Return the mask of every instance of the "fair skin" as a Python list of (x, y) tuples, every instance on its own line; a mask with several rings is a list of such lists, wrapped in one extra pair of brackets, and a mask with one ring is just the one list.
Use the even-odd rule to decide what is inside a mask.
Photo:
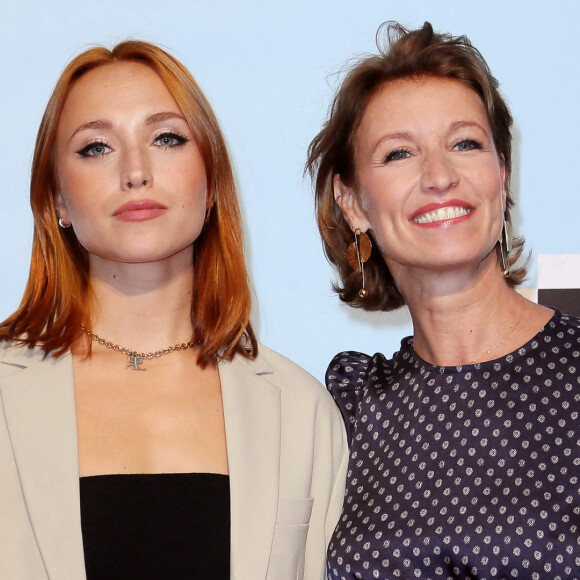
[[(72, 224), (76, 236), (88, 253), (90, 286), (94, 297), (94, 331), (105, 338), (139, 352), (154, 351), (191, 340), (192, 330), (190, 313), (193, 282), (193, 243), (201, 232), (205, 217), (207, 189), (205, 168), (190, 129), (174, 99), (157, 74), (144, 64), (122, 62), (97, 68), (85, 74), (74, 85), (64, 107), (57, 129), (55, 155), (58, 180), (57, 213), (66, 224)], [(227, 473), (227, 457), (220, 383), (216, 365), (199, 368), (195, 348), (144, 361), (145, 372), (128, 369), (126, 356), (93, 342), (91, 356), (87, 358), (86, 343), (83, 339), (72, 348), (79, 451), (80, 476), (118, 473), (200, 472)]]
[(414, 345), (418, 354), (427, 361), (440, 365), (458, 365), (473, 361), (491, 360), (512, 351), (534, 335), (550, 318), (553, 311), (524, 300), (506, 283), (497, 262), (495, 247), (502, 228), (502, 214), (505, 208), (504, 165), (496, 150), (484, 105), (476, 93), (456, 80), (424, 77), (393, 81), (383, 86), (370, 101), (356, 135), (356, 186), (343, 184), (338, 174), (334, 179), (335, 198), (352, 230), (371, 231), (400, 291), (409, 307), (414, 325)]

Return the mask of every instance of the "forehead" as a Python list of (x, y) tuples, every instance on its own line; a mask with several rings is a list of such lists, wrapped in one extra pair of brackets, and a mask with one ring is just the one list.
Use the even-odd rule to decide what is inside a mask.
[(427, 129), (441, 127), (457, 121), (473, 121), (488, 129), (489, 123), (484, 103), (476, 92), (456, 79), (433, 77), (412, 78), (400, 79), (386, 83), (371, 99), (364, 114), (359, 130), (359, 136), (363, 136), (365, 132), (380, 124), (383, 129), (387, 126), (394, 131), (406, 131), (421, 128)]
[(147, 106), (155, 108), (161, 107), (165, 110), (180, 111), (168, 89), (158, 74), (151, 68), (145, 64), (134, 62), (120, 62), (105, 65), (89, 71), (77, 80), (73, 85), (65, 102), (59, 124), (66, 123), (71, 116), (76, 118), (86, 116), (98, 118), (104, 118), (115, 117), (116, 110), (119, 114), (126, 114), (131, 111), (138, 115)]

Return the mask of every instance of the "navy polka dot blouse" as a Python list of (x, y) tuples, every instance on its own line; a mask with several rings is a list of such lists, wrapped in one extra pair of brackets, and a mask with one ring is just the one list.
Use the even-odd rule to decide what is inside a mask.
[(328, 579), (501, 579), (580, 579), (580, 319), (557, 313), (533, 339), (511, 354), (492, 361), (456, 367), (438, 367), (421, 360), (414, 351), (412, 338), (407, 338), (391, 361), (379, 353), (371, 357), (354, 351), (336, 355), (327, 372), (327, 384), (345, 419), (351, 450), (343, 512), (330, 543), (328, 553)]

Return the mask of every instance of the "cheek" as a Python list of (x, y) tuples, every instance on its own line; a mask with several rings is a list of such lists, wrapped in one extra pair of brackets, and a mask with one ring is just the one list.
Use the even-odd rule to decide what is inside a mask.
[(84, 217), (88, 214), (88, 205), (85, 200), (86, 196), (78, 195), (77, 189), (69, 184), (61, 184), (61, 196), (64, 206), (72, 221), (77, 222), (82, 221)]
[(411, 192), (418, 182), (417, 171), (413, 165), (409, 163), (404, 167), (398, 167), (395, 171), (391, 168), (382, 167), (374, 168), (361, 177), (360, 184), (360, 190), (363, 194), (363, 198), (368, 211), (387, 211), (391, 208), (399, 205), (406, 195)]
[(93, 180), (87, 179), (81, 172), (69, 170), (66, 166), (58, 169), (57, 180), (59, 192), (63, 199), (65, 205), (69, 211), (73, 212), (77, 206), (82, 205), (82, 201), (85, 196), (84, 194), (90, 186)]
[(484, 194), (487, 198), (487, 203), (489, 207), (490, 215), (494, 222), (497, 221), (502, 222), (504, 209), (505, 209), (505, 198), (503, 194), (502, 182), (500, 176), (489, 175), (489, 172), (486, 177), (483, 174), (478, 183), (485, 184), (486, 182), (486, 193)]
[(187, 169), (180, 173), (178, 177), (183, 198), (182, 205), (187, 206), (194, 212), (201, 211), (205, 214), (206, 207), (208, 202), (207, 198), (208, 194), (207, 189), (207, 179), (204, 167), (192, 171), (191, 168)]
[(393, 224), (397, 219), (397, 215), (403, 212), (403, 208), (404, 202), (402, 196), (397, 194), (398, 187), (394, 187), (392, 183), (379, 183), (374, 187), (367, 189), (361, 196), (361, 207), (369, 223), (369, 227), (375, 231), (386, 231), (390, 229)]

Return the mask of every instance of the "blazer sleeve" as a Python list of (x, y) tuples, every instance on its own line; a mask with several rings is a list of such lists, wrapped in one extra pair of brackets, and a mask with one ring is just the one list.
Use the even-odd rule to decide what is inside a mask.
[[(281, 418), (280, 487), (277, 524), (273, 542), (268, 578), (285, 578), (282, 561), (292, 558), (303, 560), (303, 566), (298, 564), (296, 578), (307, 580), (323, 580), (326, 576), (326, 552), (330, 539), (341, 513), (348, 460), (348, 450), (343, 419), (339, 411), (327, 390), (307, 372), (274, 351), (261, 347), (260, 351), (273, 369), (272, 375), (265, 377), (281, 389)], [(299, 526), (306, 530), (305, 546), (300, 546), (296, 539), (300, 535)], [(275, 574), (278, 561), (280, 575)], [(288, 553), (294, 550), (296, 554)]]
[(348, 465), (348, 449), (343, 421), (337, 408), (329, 397), (324, 396), (320, 408), (316, 423), (317, 431), (314, 450), (312, 496), (314, 500), (306, 547), (304, 580), (324, 580), (326, 576), (326, 554), (327, 548), (342, 511), (345, 488), (346, 473)]

